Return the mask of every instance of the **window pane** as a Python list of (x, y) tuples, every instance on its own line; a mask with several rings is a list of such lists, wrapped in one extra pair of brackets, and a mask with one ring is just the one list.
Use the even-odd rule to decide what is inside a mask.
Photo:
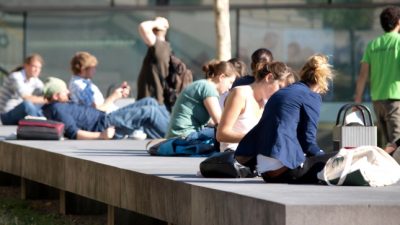
[(0, 5), (7, 6), (59, 6), (89, 6), (110, 5), (110, 0), (67, 0), (69, 1), (61, 0), (0, 0)]
[(57, 76), (67, 81), (72, 74), (69, 64), (71, 59), (75, 52), (80, 51), (87, 51), (96, 56), (99, 62), (94, 80), (105, 95), (108, 88), (114, 84), (119, 85), (121, 81), (126, 80), (133, 84), (140, 62), (138, 52), (144, 49), (139, 41), (138, 33), (136, 28), (143, 15), (136, 15), (120, 13), (116, 14), (112, 13), (102, 12), (70, 13), (42, 14), (29, 14), (27, 26), (28, 47), (27, 52), (37, 52), (43, 55), (46, 63), (43, 69), (43, 76)]
[(101, 12), (40, 14), (36, 13), (29, 14), (27, 26), (28, 52), (37, 52), (43, 55), (46, 61), (43, 71), (43, 77), (50, 76), (58, 76), (67, 81), (71, 75), (69, 63), (74, 53), (78, 51), (89, 51), (98, 58), (99, 63), (94, 80), (104, 94), (112, 84), (117, 84), (126, 79), (132, 86), (133, 96), (136, 96), (136, 82), (147, 47), (140, 38), (137, 29), (139, 23), (145, 20), (152, 19), (156, 16), (163, 16), (169, 19), (170, 23), (168, 38), (176, 55), (181, 58), (194, 73), (195, 78), (203, 78), (201, 67), (203, 63), (215, 57), (215, 37), (213, 12), (200, 11), (183, 13), (177, 12), (171, 12), (157, 15), (153, 12), (141, 13), (123, 13), (119, 12), (113, 13)]
[(358, 73), (359, 62), (365, 45), (373, 37), (381, 33), (377, 19), (375, 11), (370, 9), (349, 10), (343, 9), (336, 9), (300, 10), (302, 9), (280, 10), (243, 10), (240, 19), (240, 55), (249, 62), (249, 58), (253, 51), (261, 47), (269, 48), (273, 52), (275, 59), (283, 61), (298, 71), (305, 62), (308, 57), (316, 53), (322, 53), (328, 55), (337, 73), (330, 92), (324, 96), (324, 101), (352, 101), (356, 78)]
[(0, 14), (0, 66), (6, 70), (9, 71), (22, 64), (23, 58), (23, 47), (24, 37), (22, 29), (23, 19), (22, 15), (15, 14), (11, 15), (5, 14)]

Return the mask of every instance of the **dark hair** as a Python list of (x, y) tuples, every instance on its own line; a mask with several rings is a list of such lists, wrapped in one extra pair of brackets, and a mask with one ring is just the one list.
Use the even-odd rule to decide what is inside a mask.
[(382, 11), (380, 15), (380, 22), (382, 27), (385, 32), (389, 32), (393, 30), (397, 25), (399, 21), (400, 17), (400, 8), (395, 6), (389, 6)]
[(238, 74), (238, 77), (241, 77), (247, 75), (247, 67), (245, 63), (241, 60), (238, 58), (233, 58), (227, 61), (230, 62), (235, 68)]
[(227, 76), (236, 76), (238, 75), (236, 70), (234, 66), (230, 63), (225, 61), (213, 60), (203, 65), (202, 70), (205, 72), (206, 78), (213, 78), (221, 75), (224, 74)]
[(271, 62), (273, 61), (273, 56), (271, 51), (265, 48), (260, 48), (253, 52), (253, 53), (251, 56), (251, 68), (253, 76), (257, 75), (256, 74), (256, 73), (260, 67), (259, 65), (260, 63)]
[(266, 77), (270, 72), (273, 76), (274, 80), (285, 80), (286, 84), (290, 84), (294, 83), (297, 79), (297, 77), (291, 68), (286, 65), (285, 63), (277, 61), (273, 62), (265, 62), (261, 64), (260, 65), (261, 68), (257, 71), (256, 70), (256, 75), (255, 77), (256, 81), (259, 81)]

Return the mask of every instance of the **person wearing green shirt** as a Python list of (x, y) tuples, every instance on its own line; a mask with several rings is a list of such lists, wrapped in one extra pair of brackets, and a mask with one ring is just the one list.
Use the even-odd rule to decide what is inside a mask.
[(400, 138), (400, 33), (400, 7), (393, 6), (389, 6), (382, 11), (380, 15), (380, 22), (385, 33), (368, 43), (361, 61), (361, 67), (356, 85), (356, 89), (354, 99), (356, 103), (361, 103), (364, 89), (368, 79), (370, 83), (371, 96), (375, 113), (377, 118), (377, 124), (384, 137), (386, 142), (393, 143)]
[(230, 89), (237, 75), (237, 73), (234, 67), (231, 63), (224, 61), (213, 60), (202, 66), (205, 73), (205, 79), (201, 79), (194, 82), (185, 88), (179, 96), (172, 110), (170, 125), (169, 129), (167, 133), (167, 138), (178, 137), (186, 137), (192, 133), (201, 132), (206, 125), (209, 124), (214, 125), (219, 123), (221, 115), (221, 109), (218, 98), (223, 93)]

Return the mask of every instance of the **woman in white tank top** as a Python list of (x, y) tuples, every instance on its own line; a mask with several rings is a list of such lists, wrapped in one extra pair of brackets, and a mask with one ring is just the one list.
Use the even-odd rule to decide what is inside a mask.
[(291, 69), (281, 62), (272, 62), (268, 63), (260, 63), (257, 67), (257, 71), (255, 75), (255, 82), (249, 85), (239, 86), (232, 89), (226, 99), (224, 108), (219, 125), (218, 124), (216, 136), (220, 144), (220, 151), (224, 151), (229, 148), (230, 149), (235, 150), (239, 142), (258, 122), (263, 112), (265, 103), (266, 103), (269, 97), (281, 88), (293, 83), (296, 79)]

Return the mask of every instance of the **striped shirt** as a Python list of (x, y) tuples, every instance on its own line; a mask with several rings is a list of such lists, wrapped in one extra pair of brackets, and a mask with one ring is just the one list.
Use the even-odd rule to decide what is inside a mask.
[(43, 82), (39, 78), (35, 77), (27, 78), (24, 70), (20, 70), (12, 73), (5, 77), (4, 76), (3, 85), (0, 89), (0, 113), (4, 113), (10, 111), (22, 102), (23, 100), (22, 96), (37, 95), (42, 95), (43, 89)]

